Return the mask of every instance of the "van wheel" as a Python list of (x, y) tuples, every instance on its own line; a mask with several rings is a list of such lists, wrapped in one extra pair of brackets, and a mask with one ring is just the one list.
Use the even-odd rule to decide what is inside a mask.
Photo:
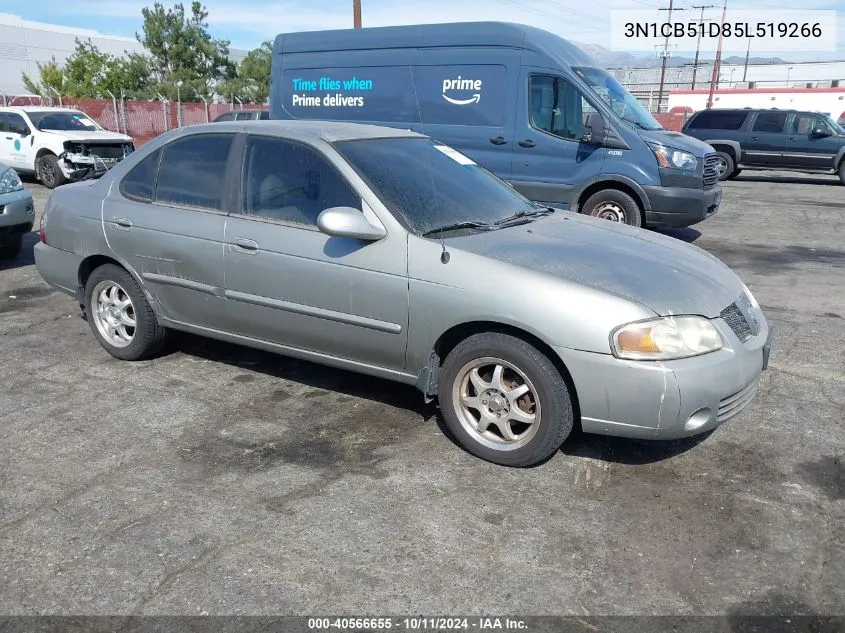
[(845, 185), (845, 159), (843, 160), (842, 160), (839, 166), (838, 172), (840, 180), (843, 185)]
[(716, 154), (718, 160), (716, 166), (718, 174), (718, 178), (720, 181), (724, 181), (732, 177), (738, 172), (735, 167), (735, 163), (733, 157), (728, 153), (721, 151), (717, 151)]
[(607, 189), (598, 192), (589, 197), (581, 208), (580, 212), (595, 217), (622, 223), (637, 227), (642, 226), (642, 215), (638, 204), (631, 196), (622, 191), (615, 189)]
[(94, 270), (87, 281), (85, 289), (85, 314), (92, 332), (100, 343), (112, 356), (121, 360), (141, 360), (149, 358), (161, 351), (166, 341), (167, 330), (160, 326), (153, 311), (140, 286), (130, 274), (118, 266), (107, 264)]
[(556, 452), (573, 428), (573, 405), (568, 388), (556, 367), (546, 356), (526, 341), (505, 334), (489, 332), (473, 335), (460, 343), (446, 356), (439, 381), (438, 396), (442, 415), (450, 431), (466, 450), (483, 459), (501, 465), (521, 467), (534, 465), (547, 459)]
[(37, 174), (43, 185), (49, 189), (53, 189), (66, 183), (67, 179), (61, 169), (56, 156), (52, 154), (46, 154), (38, 159), (36, 167), (37, 169)]
[(23, 235), (19, 234), (10, 238), (4, 242), (0, 242), (0, 259), (14, 259), (19, 253), (22, 247)]

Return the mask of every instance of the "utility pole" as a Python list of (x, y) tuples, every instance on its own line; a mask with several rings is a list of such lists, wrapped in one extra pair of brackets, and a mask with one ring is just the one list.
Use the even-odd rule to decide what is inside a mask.
[[(657, 104), (657, 112), (659, 113), (663, 97), (665, 76), (667, 61), (669, 54), (669, 36), (666, 36), (662, 56), (661, 72)], [(667, 23), (671, 22), (673, 7), (673, 0), (669, 0), (669, 4), (668, 8), (659, 8), (658, 11), (668, 11)]]
[[(700, 43), (701, 41), (702, 31), (699, 30), (697, 39), (696, 52), (693, 67), (693, 71), (691, 89), (695, 91), (697, 70), (699, 65)], [(701, 10), (700, 22), (701, 28), (703, 31), (704, 17), (704, 9), (715, 8), (715, 5), (692, 5), (692, 8)]]
[(749, 37), (748, 41), (748, 45), (744, 63), (743, 82), (746, 82), (747, 78), (747, 73), (749, 61), (750, 54), (751, 38)]
[(712, 108), (714, 91), (718, 82), (719, 72), (721, 63), (722, 41), (722, 31), (725, 24), (727, 0), (724, 0), (723, 9), (720, 25), (720, 29), (715, 60), (711, 80), (707, 104), (707, 109)]
[(357, 29), (362, 28), (361, 13), (361, 0), (353, 0), (353, 27)]

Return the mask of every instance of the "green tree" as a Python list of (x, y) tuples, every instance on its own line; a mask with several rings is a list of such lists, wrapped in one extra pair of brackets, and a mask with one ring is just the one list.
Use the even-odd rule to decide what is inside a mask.
[(159, 2), (142, 10), (144, 22), (143, 33), (136, 33), (137, 40), (142, 43), (150, 55), (150, 67), (156, 90), (170, 100), (176, 100), (177, 83), (181, 82), (181, 96), (183, 100), (195, 99), (200, 95), (210, 97), (214, 87), (220, 82), (232, 79), (235, 75), (234, 65), (228, 60), (229, 42), (212, 38), (208, 30), (208, 12), (202, 3), (195, 1), (190, 4), (190, 14), (186, 14), (183, 4), (177, 3), (171, 8), (166, 8)]
[(62, 95), (64, 88), (64, 74), (62, 69), (53, 57), (50, 62), (42, 63), (37, 63), (39, 76), (37, 82), (25, 73), (22, 73), (22, 80), (26, 88), (30, 93), (39, 95), (43, 97), (50, 97), (54, 96), (54, 90)]
[(271, 41), (265, 41), (258, 48), (251, 50), (239, 65), (237, 74), (243, 85), (242, 91), (248, 100), (254, 103), (265, 103), (269, 95), (270, 79), (273, 46)]

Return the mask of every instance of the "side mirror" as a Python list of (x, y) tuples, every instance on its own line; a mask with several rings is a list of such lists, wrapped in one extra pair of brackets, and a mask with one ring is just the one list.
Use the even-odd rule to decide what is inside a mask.
[(317, 226), (325, 234), (336, 237), (344, 237), (371, 241), (375, 241), (385, 237), (386, 233), (383, 228), (374, 226), (367, 220), (362, 211), (349, 207), (334, 207), (322, 211), (317, 218)]
[(26, 138), (26, 137), (30, 136), (31, 132), (28, 128), (23, 128), (18, 132), (22, 138)]
[(593, 145), (602, 146), (606, 144), (607, 134), (607, 125), (603, 116), (598, 112), (590, 112), (587, 115), (584, 127), (582, 142)]
[(813, 129), (810, 133), (810, 138), (822, 138), (830, 136), (830, 132), (824, 128), (819, 127)]

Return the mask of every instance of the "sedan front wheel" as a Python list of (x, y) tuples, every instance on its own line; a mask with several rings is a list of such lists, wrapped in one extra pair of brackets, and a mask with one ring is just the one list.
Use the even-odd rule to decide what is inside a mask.
[(548, 357), (526, 341), (506, 334), (490, 332), (474, 335), (459, 343), (448, 355), (443, 365), (439, 383), (439, 401), (444, 420), (452, 433), (466, 450), (481, 458), (498, 464), (512, 466), (531, 466), (543, 461), (555, 453), (571, 431), (573, 424), (573, 408), (569, 390), (558, 370)]

